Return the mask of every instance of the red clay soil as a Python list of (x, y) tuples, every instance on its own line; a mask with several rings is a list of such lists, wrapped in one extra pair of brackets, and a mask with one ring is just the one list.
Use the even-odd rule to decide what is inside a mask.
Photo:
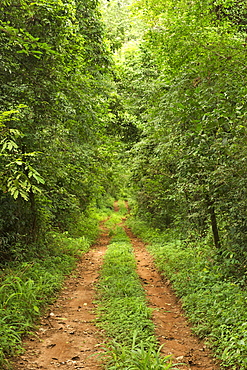
[(193, 335), (189, 324), (185, 317), (180, 303), (169, 285), (155, 268), (153, 260), (146, 248), (144, 243), (138, 238), (134, 236), (130, 229), (124, 228), (131, 241), (135, 251), (138, 273), (142, 282), (143, 287), (146, 292), (149, 305), (153, 310), (153, 320), (155, 324), (157, 337), (159, 341), (163, 346), (162, 351), (163, 355), (171, 355), (175, 363), (185, 363), (177, 367), (182, 370), (219, 370), (220, 368), (214, 360), (210, 352), (206, 347), (203, 342)]
[(100, 347), (103, 340), (101, 334), (94, 324), (95, 317), (93, 313), (95, 306), (93, 302), (95, 294), (94, 286), (99, 276), (99, 270), (102, 264), (104, 254), (110, 238), (103, 232), (97, 243), (82, 258), (76, 270), (66, 282), (60, 296), (55, 303), (51, 306), (48, 314), (42, 318), (40, 327), (34, 336), (25, 341), (26, 353), (14, 361), (14, 370), (51, 370), (59, 368), (66, 370), (78, 369), (97, 370), (101, 369), (99, 355), (101, 351)]

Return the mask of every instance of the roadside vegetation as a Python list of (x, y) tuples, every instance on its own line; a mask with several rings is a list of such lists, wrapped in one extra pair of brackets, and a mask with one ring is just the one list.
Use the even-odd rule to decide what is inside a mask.
[(193, 331), (212, 348), (216, 356), (220, 360), (223, 367), (243, 370), (247, 368), (246, 352), (247, 348), (247, 315), (246, 310), (247, 294), (241, 283), (232, 277), (226, 276), (231, 268), (227, 260), (223, 262), (219, 258), (216, 250), (202, 240), (178, 239), (178, 233), (174, 230), (161, 231), (156, 228), (152, 228), (144, 222), (137, 219), (131, 219), (127, 221), (134, 232), (150, 244), (148, 248), (154, 257), (157, 266), (165, 278), (170, 281), (177, 295), (181, 300), (187, 316), (193, 325)]
[(151, 320), (151, 309), (147, 307), (147, 303), (144, 291), (139, 280), (136, 270), (136, 263), (131, 244), (123, 229), (117, 226), (105, 256), (98, 289), (98, 324), (108, 338), (108, 343), (106, 349), (105, 360), (107, 369), (150, 370), (157, 370), (176, 369), (171, 365), (170, 356), (162, 357), (154, 334), (154, 326)]

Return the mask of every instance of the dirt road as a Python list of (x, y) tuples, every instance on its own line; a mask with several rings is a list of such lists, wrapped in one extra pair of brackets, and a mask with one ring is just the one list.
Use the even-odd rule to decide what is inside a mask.
[[(59, 368), (66, 370), (84, 369), (91, 370), (97, 370), (102, 369), (101, 361), (102, 345), (104, 341), (103, 335), (95, 325), (94, 309), (95, 287), (103, 261), (103, 257), (110, 239), (107, 231), (103, 228), (102, 233), (96, 244), (82, 258), (76, 270), (66, 282), (60, 296), (50, 308), (46, 316), (42, 318), (40, 327), (34, 335), (25, 341), (25, 354), (14, 360), (14, 370), (53, 370)], [(162, 352), (166, 355), (171, 354), (176, 362), (182, 362), (185, 364), (178, 367), (182, 370), (215, 370), (219, 369), (204, 344), (197, 339), (191, 332), (190, 327), (185, 318), (180, 304), (171, 289), (162, 278), (154, 266), (152, 259), (141, 240), (135, 237), (129, 229), (124, 227), (131, 240), (134, 249), (138, 267), (138, 272), (147, 296), (149, 304), (153, 309), (153, 319), (155, 323), (157, 336), (161, 344), (164, 344)]]

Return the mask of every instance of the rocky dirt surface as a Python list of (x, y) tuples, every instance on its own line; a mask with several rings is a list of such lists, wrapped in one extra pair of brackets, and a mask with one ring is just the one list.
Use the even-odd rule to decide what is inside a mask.
[[(96, 244), (82, 258), (76, 270), (66, 282), (60, 296), (41, 320), (41, 324), (34, 336), (28, 338), (24, 344), (26, 352), (21, 356), (13, 360), (13, 370), (53, 370), (59, 368), (66, 370), (77, 370), (81, 369), (94, 370), (102, 369), (101, 360), (103, 335), (95, 325), (94, 309), (95, 287), (103, 261), (103, 257), (109, 241), (108, 232), (102, 228), (102, 233)], [(164, 345), (162, 351), (165, 355), (172, 355), (174, 362), (185, 363), (178, 367), (182, 370), (219, 370), (217, 366), (203, 342), (199, 341), (191, 332), (190, 327), (183, 314), (180, 303), (168, 284), (161, 276), (154, 266), (152, 258), (145, 248), (145, 244), (139, 239), (135, 237), (129, 229), (125, 228), (134, 248), (138, 266), (138, 272), (147, 296), (150, 305), (153, 309), (153, 318), (156, 328), (156, 333), (160, 343)], [(114, 210), (117, 211), (116, 203)]]

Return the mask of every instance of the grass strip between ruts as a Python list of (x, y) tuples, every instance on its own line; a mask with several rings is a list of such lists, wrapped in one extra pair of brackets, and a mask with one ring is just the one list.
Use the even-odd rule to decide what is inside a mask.
[(105, 256), (98, 288), (98, 324), (104, 331), (109, 339), (106, 351), (106, 369), (114, 369), (164, 370), (173, 368), (169, 356), (165, 357), (161, 357), (154, 334), (154, 325), (151, 319), (151, 309), (147, 305), (145, 294), (138, 277), (136, 270), (136, 264), (131, 244), (123, 229), (118, 226), (115, 231), (115, 235), (112, 239)]

